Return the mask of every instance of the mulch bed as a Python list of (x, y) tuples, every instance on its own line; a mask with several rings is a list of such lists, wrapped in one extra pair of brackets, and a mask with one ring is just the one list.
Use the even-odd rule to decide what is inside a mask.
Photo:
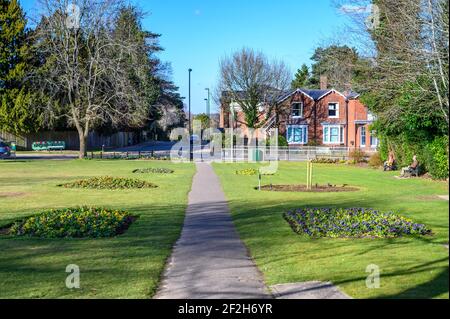
[[(267, 191), (290, 192), (347, 192), (358, 191), (359, 189), (355, 187), (351, 187), (346, 185), (337, 186), (339, 185), (313, 185), (312, 189), (308, 190), (305, 185), (265, 185), (261, 186), (261, 190)], [(257, 187), (254, 189), (258, 189)]]

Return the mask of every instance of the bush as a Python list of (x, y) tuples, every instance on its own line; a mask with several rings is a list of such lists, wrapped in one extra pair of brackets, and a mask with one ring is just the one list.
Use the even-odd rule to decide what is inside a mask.
[[(289, 145), (286, 139), (283, 135), (278, 135), (278, 147), (288, 147)], [(266, 145), (269, 146), (270, 146), (270, 139), (267, 139), (266, 141)]]
[(165, 174), (170, 174), (174, 172), (174, 170), (166, 168), (146, 168), (142, 169), (137, 169), (133, 170), (133, 173), (139, 173), (143, 174), (148, 173)]
[(397, 237), (405, 235), (426, 235), (431, 234), (431, 230), (422, 224), (418, 224), (407, 218), (393, 214), (392, 212), (386, 213), (381, 213), (373, 209), (355, 208), (344, 209), (340, 208), (306, 208), (287, 212), (283, 215), (294, 231), (300, 234), (305, 234), (313, 238), (328, 237), (336, 238), (341, 237), (356, 238), (369, 237), (388, 238)]
[(366, 154), (360, 149), (357, 148), (349, 152), (349, 157), (352, 163), (360, 163), (365, 162)]
[(60, 185), (59, 186), (67, 188), (75, 188), (98, 189), (122, 189), (145, 188), (153, 188), (158, 187), (151, 183), (141, 180), (135, 179), (105, 176), (106, 177), (95, 177), (87, 179), (77, 180), (77, 181)]
[(374, 154), (369, 158), (368, 165), (374, 168), (377, 168), (383, 166), (383, 161), (382, 161), (380, 153), (378, 153), (378, 152)]
[(313, 159), (312, 162), (315, 163), (332, 164), (340, 163), (340, 161), (339, 159), (325, 158), (315, 158), (317, 159)]
[(9, 231), (9, 234), (20, 236), (26, 235), (35, 237), (54, 238), (110, 237), (123, 233), (129, 226), (133, 222), (135, 218), (127, 212), (102, 208), (96, 208), (80, 207), (58, 210), (53, 210), (45, 211), (37, 215), (13, 224)]
[(436, 137), (424, 150), (423, 155), (422, 155), (425, 167), (433, 178), (438, 179), (444, 179), (448, 178), (449, 174), (448, 157), (448, 139), (447, 135), (442, 137)]

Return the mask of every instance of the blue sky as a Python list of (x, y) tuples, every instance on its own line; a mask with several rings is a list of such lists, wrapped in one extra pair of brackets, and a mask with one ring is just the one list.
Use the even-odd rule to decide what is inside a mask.
[[(165, 50), (159, 58), (172, 64), (174, 82), (180, 89), (181, 96), (188, 97), (188, 69), (192, 67), (192, 109), (194, 113), (205, 112), (206, 86), (212, 89), (217, 85), (218, 75), (218, 62), (221, 57), (245, 46), (263, 51), (268, 57), (281, 59), (287, 63), (293, 74), (302, 63), (310, 64), (310, 58), (315, 48), (329, 39), (344, 22), (345, 17), (333, 6), (332, 0), (154, 0), (140, 1), (134, 0), (148, 15), (143, 24), (146, 29), (162, 34), (160, 43)], [(21, 3), (30, 14), (35, 7), (36, 0), (22, 0)]]

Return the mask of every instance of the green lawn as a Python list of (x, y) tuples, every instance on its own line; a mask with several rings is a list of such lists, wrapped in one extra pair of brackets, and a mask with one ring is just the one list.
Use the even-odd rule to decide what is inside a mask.
[[(187, 203), (187, 198), (195, 168), (190, 164), (174, 164), (164, 161), (87, 161), (74, 160), (72, 161), (0, 161), (0, 226), (5, 225), (17, 219), (45, 209), (71, 207), (81, 205), (102, 206), (126, 210), (140, 216), (125, 234), (114, 238), (104, 239), (52, 239), (12, 238), (8, 236), (0, 236), (0, 298), (147, 298), (152, 296), (156, 289), (167, 258), (170, 254), (172, 246), (179, 236)], [(158, 185), (157, 189), (127, 190), (94, 190), (66, 189), (55, 186), (61, 183), (85, 177), (103, 175), (142, 178)], [(80, 268), (81, 286), (79, 290), (68, 290), (65, 285), (66, 274), (65, 269), (68, 264), (77, 264)], [(167, 167), (176, 171), (172, 174), (131, 174), (132, 169), (146, 167)]]
[[(448, 243), (449, 207), (448, 201), (439, 200), (433, 196), (448, 194), (447, 183), (420, 179), (397, 180), (393, 176), (399, 172), (384, 172), (372, 169), (330, 164), (314, 164), (314, 183), (348, 184), (359, 187), (361, 191), (344, 193), (320, 193), (260, 192), (253, 189), (258, 184), (256, 176), (234, 175), (235, 170), (258, 166), (250, 164), (214, 164), (214, 168), (220, 178), (231, 208), (234, 221), (242, 238), (263, 274), (268, 285), (315, 280), (331, 281), (351, 296), (357, 298), (448, 298), (448, 250), (443, 245)], [(374, 208), (384, 211), (394, 211), (431, 227), (435, 235), (425, 238), (371, 239), (311, 239), (294, 233), (282, 217), (282, 213), (289, 209), (306, 206), (339, 207), (361, 207)], [(263, 184), (306, 184), (306, 163), (282, 163), (276, 176), (263, 176)], [(381, 272), (381, 287), (377, 289), (367, 289), (365, 282), (367, 276), (366, 267), (370, 264), (379, 265)]]

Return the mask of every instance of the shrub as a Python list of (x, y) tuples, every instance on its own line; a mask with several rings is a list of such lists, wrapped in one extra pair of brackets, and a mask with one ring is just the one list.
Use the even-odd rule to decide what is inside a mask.
[(306, 208), (287, 212), (283, 215), (294, 231), (300, 234), (305, 234), (311, 237), (317, 238), (324, 237), (330, 237), (334, 238), (343, 237), (355, 238), (370, 237), (388, 238), (397, 237), (404, 235), (426, 235), (431, 234), (431, 230), (424, 225), (415, 223), (410, 219), (390, 213), (381, 213), (373, 209), (355, 208), (344, 209), (340, 208)]
[(137, 169), (133, 170), (133, 173), (139, 173), (143, 174), (148, 173), (165, 174), (170, 174), (174, 172), (174, 170), (166, 168), (145, 168), (141, 169)]
[(13, 235), (20, 236), (26, 235), (35, 237), (56, 238), (107, 237), (111, 237), (124, 232), (134, 220), (135, 218), (127, 212), (102, 208), (96, 208), (81, 207), (65, 209), (45, 211), (37, 215), (15, 223), (8, 232)]
[(448, 178), (449, 174), (448, 157), (448, 139), (447, 135), (442, 137), (436, 137), (424, 150), (422, 157), (426, 168), (432, 177), (436, 179), (444, 179)]
[(67, 188), (75, 188), (98, 189), (121, 189), (144, 188), (154, 188), (158, 186), (142, 180), (136, 179), (116, 177), (106, 176), (104, 177), (95, 177), (87, 179), (77, 180), (77, 181), (60, 185), (59, 186)]
[(360, 163), (365, 162), (365, 159), (366, 155), (361, 149), (357, 149), (357, 148), (351, 151), (350, 150), (349, 156), (350, 160), (354, 163)]
[(378, 153), (375, 153), (369, 158), (368, 165), (372, 167), (377, 168), (383, 166), (383, 161), (382, 161), (380, 153), (376, 152)]
[[(283, 135), (278, 135), (278, 147), (288, 147), (289, 145), (286, 139)], [(266, 145), (269, 146), (270, 146), (270, 139), (267, 139), (266, 141)]]
[(335, 164), (340, 162), (340, 160), (339, 159), (325, 158), (317, 158), (312, 160), (313, 163), (318, 163), (331, 164)]

